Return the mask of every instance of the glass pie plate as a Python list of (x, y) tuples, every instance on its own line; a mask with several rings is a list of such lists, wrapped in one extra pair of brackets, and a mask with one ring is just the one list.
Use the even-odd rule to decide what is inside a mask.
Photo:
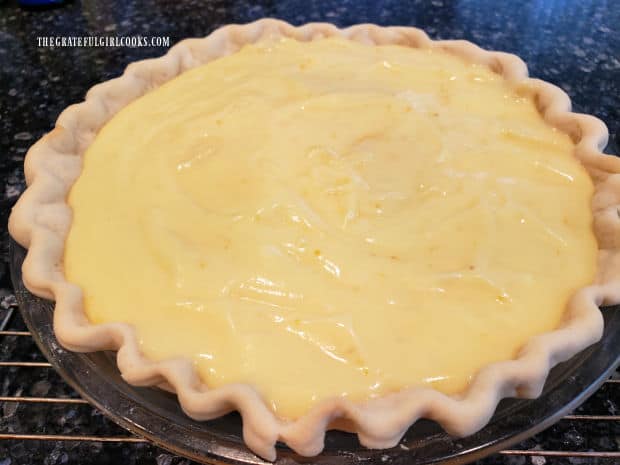
[[(465, 438), (452, 438), (433, 422), (424, 419), (414, 424), (395, 448), (381, 450), (370, 450), (360, 446), (355, 435), (337, 431), (327, 432), (324, 451), (316, 457), (301, 457), (284, 446), (279, 446), (276, 464), (314, 463), (324, 465), (381, 464), (421, 465), (440, 462), (444, 464), (464, 464), (503, 449), (543, 430), (573, 410), (598, 389), (620, 363), (620, 306), (604, 308), (605, 330), (602, 340), (551, 371), (542, 396), (534, 400), (506, 399), (500, 403), (494, 417), (481, 431)], [(156, 388), (141, 388), (128, 385), (120, 376), (113, 352), (77, 353), (64, 350), (56, 340), (52, 327), (53, 303), (35, 296), (25, 288), (21, 275), (21, 267), (26, 251), (12, 240), (10, 246), (11, 274), (16, 296), (23, 317), (41, 351), (60, 374), (80, 395), (121, 426), (176, 454), (204, 463), (229, 464), (268, 464), (245, 447), (241, 434), (241, 417), (237, 414), (230, 414), (212, 421), (200, 422), (191, 419), (183, 413), (174, 395)]]

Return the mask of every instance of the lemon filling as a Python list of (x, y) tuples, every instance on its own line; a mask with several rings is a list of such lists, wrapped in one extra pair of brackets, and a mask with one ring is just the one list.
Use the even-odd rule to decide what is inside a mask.
[(591, 228), (592, 181), (573, 155), (574, 145), (568, 136), (544, 123), (533, 101), (495, 73), (439, 50), (420, 50), (397, 46), (368, 46), (340, 39), (326, 39), (308, 43), (286, 40), (259, 43), (185, 73), (128, 105), (106, 124), (84, 156), (83, 172), (68, 195), (74, 216), (65, 251), (65, 276), (83, 289), (85, 310), (92, 323), (123, 322), (134, 325), (142, 352), (153, 361), (185, 356), (192, 360), (202, 380), (212, 388), (238, 382), (252, 385), (280, 418), (297, 418), (325, 399), (341, 397), (362, 401), (413, 386), (427, 386), (449, 394), (464, 391), (477, 371), (491, 363), (513, 358), (532, 336), (557, 328), (570, 295), (594, 279), (597, 246)]

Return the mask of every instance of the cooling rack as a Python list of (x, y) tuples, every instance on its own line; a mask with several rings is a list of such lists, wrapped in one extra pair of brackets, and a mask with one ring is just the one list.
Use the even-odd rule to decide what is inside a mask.
[[(18, 441), (37, 441), (54, 442), (59, 441), (109, 443), (150, 443), (145, 439), (129, 434), (99, 435), (87, 434), (79, 429), (69, 434), (49, 434), (38, 431), (16, 431), (8, 432), (4, 430), (0, 432), (0, 446), (3, 442)], [(499, 451), (499, 456), (510, 456), (556, 458), (572, 458), (591, 459), (593, 464), (598, 459), (609, 459), (611, 463), (620, 462), (620, 451), (574, 450), (554, 450), (538, 449), (532, 450), (516, 448)], [(29, 340), (26, 345), (34, 345), (29, 331), (5, 329), (11, 327), (19, 327), (23, 325), (17, 311), (17, 304), (12, 304), (1, 313), (0, 332), (0, 346), (14, 345), (17, 338)], [(85, 399), (74, 397), (44, 396), (5, 395), (0, 397), (0, 404), (6, 410), (6, 404), (18, 404), (8, 408), (19, 411), (16, 407), (20, 404), (54, 404), (70, 407), (77, 404), (92, 409)], [(572, 414), (564, 416), (561, 421), (576, 423), (571, 427), (578, 431), (588, 423), (614, 423), (614, 427), (609, 429), (617, 429), (620, 433), (620, 415), (605, 414), (601, 415), (585, 414)], [(9, 368), (24, 370), (53, 370), (50, 362), (9, 359), (0, 361), (0, 383), (4, 382), (5, 378), (11, 375)], [(612, 400), (620, 400), (620, 373), (616, 372), (613, 378), (606, 380), (601, 390), (606, 391), (602, 394)], [(589, 461), (579, 462), (586, 465)], [(540, 461), (532, 463), (545, 463)]]

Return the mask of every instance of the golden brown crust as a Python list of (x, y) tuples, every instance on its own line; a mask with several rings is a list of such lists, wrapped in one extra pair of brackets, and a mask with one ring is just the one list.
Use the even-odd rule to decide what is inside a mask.
[[(341, 30), (330, 24), (308, 24), (298, 28), (270, 18), (246, 25), (231, 25), (217, 30), (206, 38), (185, 40), (175, 45), (164, 57), (132, 63), (121, 77), (95, 86), (88, 92), (85, 102), (68, 107), (59, 117), (55, 129), (36, 143), (27, 154), (25, 165), (27, 188), (10, 215), (9, 228), (13, 237), (29, 250), (23, 266), (24, 283), (35, 295), (56, 300), (54, 327), (57, 338), (68, 349), (79, 351), (118, 350), (118, 366), (127, 382), (138, 385), (166, 385), (177, 392), (180, 404), (189, 416), (199, 420), (211, 419), (237, 409), (243, 416), (243, 433), (246, 444), (259, 455), (270, 460), (275, 459), (275, 442), (280, 439), (301, 455), (314, 455), (322, 451), (325, 429), (339, 427), (356, 432), (362, 444), (372, 448), (386, 448), (396, 445), (409, 426), (421, 417), (435, 419), (450, 433), (461, 436), (473, 433), (487, 423), (501, 398), (512, 396), (531, 398), (539, 396), (551, 366), (569, 358), (601, 337), (604, 322), (598, 305), (620, 303), (620, 159), (600, 153), (607, 141), (607, 128), (595, 117), (571, 113), (569, 97), (557, 87), (539, 80), (528, 79), (526, 66), (518, 57), (505, 53), (485, 51), (466, 41), (431, 41), (421, 29), (359, 25)], [(478, 373), (467, 391), (460, 397), (451, 397), (427, 388), (410, 389), (362, 404), (336, 399), (322, 403), (302, 418), (288, 423), (277, 419), (250, 385), (231, 385), (209, 390), (200, 381), (189, 360), (181, 359), (153, 362), (141, 356), (132, 326), (122, 323), (91, 325), (84, 314), (81, 288), (65, 281), (62, 271), (64, 241), (71, 223), (71, 211), (64, 199), (81, 170), (81, 157), (101, 127), (120, 109), (130, 102), (186, 70), (237, 50), (266, 36), (284, 36), (306, 41), (328, 36), (340, 36), (370, 44), (398, 44), (420, 48), (438, 47), (489, 67), (533, 96), (545, 121), (570, 135), (577, 144), (575, 154), (587, 169), (595, 183), (595, 194), (593, 198), (594, 228), (600, 246), (599, 267), (596, 283), (577, 292), (568, 305), (562, 326), (555, 331), (535, 337), (524, 346), (517, 359), (491, 364)]]

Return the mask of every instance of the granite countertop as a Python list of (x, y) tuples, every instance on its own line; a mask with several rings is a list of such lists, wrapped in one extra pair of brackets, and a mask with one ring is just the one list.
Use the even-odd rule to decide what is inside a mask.
[[(612, 141), (620, 145), (620, 19), (620, 4), (610, 0), (585, 0), (501, 2), (490, 0), (375, 1), (371, 0), (225, 0), (203, 1), (193, 0), (75, 1), (53, 8), (20, 8), (15, 1), (0, 1), (0, 171), (3, 181), (0, 203), (1, 224), (5, 225), (10, 206), (24, 186), (22, 160), (29, 146), (52, 127), (60, 111), (71, 103), (79, 102), (92, 85), (119, 75), (127, 64), (135, 60), (158, 56), (166, 52), (166, 47), (38, 47), (37, 37), (56, 36), (169, 36), (171, 45), (186, 37), (204, 36), (219, 26), (232, 22), (242, 23), (269, 16), (299, 24), (311, 21), (327, 21), (342, 26), (364, 22), (386, 25), (412, 25), (425, 29), (432, 38), (468, 39), (486, 48), (516, 53), (528, 63), (532, 75), (557, 84), (571, 96), (576, 110), (596, 115), (608, 124)], [(191, 463), (148, 444), (88, 443), (0, 440), (0, 465), (21, 464), (109, 463), (170, 465)], [(29, 405), (1, 401), (0, 433), (20, 433), (122, 435), (123, 431), (88, 405), (43, 404)], [(562, 422), (518, 446), (529, 449), (618, 451), (620, 447), (620, 422)], [(78, 396), (49, 368), (0, 367), (0, 396)], [(44, 361), (31, 339), (17, 336), (0, 336), (0, 360)], [(607, 384), (579, 410), (586, 414), (618, 415), (620, 407), (620, 384)], [(0, 228), (0, 323), (16, 305), (8, 276), (7, 235), (5, 227)], [(600, 459), (494, 456), (478, 463), (483, 464), (611, 464), (617, 461)], [(25, 330), (21, 317), (15, 311), (5, 329)]]

